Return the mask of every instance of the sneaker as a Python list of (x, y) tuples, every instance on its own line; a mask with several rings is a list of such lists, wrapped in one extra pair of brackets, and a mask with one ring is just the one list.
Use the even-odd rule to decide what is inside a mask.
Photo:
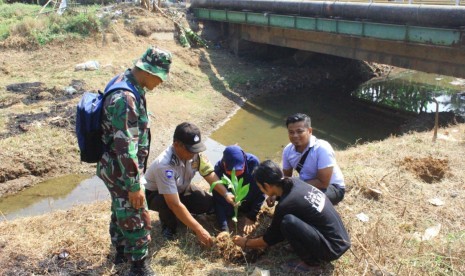
[(144, 259), (137, 261), (133, 261), (129, 272), (128, 275), (129, 276), (154, 276), (156, 275), (152, 268), (150, 266), (150, 262), (145, 257)]
[(167, 226), (163, 225), (162, 228), (162, 236), (163, 236), (165, 240), (171, 241), (175, 240), (175, 230), (174, 230)]
[(281, 268), (286, 271), (292, 273), (320, 273), (324, 270), (322, 268), (319, 264), (315, 264), (317, 263), (311, 265), (307, 264), (301, 260), (300, 259), (298, 260), (292, 260), (285, 263)]

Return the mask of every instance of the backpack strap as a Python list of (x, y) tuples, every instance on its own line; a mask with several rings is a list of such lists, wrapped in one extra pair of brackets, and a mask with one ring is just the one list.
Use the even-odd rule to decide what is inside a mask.
[(313, 147), (310, 147), (304, 154), (300, 159), (298, 164), (297, 164), (296, 168), (295, 168), (298, 173), (300, 174), (300, 172), (303, 167), (303, 165), (305, 162), (309, 153)]
[(133, 84), (127, 81), (123, 81), (123, 74), (121, 74), (116, 76), (109, 82), (105, 88), (104, 93), (104, 97), (105, 97), (115, 91), (120, 90), (125, 90), (133, 93), (138, 103), (140, 102), (140, 97), (141, 97), (138, 91)]

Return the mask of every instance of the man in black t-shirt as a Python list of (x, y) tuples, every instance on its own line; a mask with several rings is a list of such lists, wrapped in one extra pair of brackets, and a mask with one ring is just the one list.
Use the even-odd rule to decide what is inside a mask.
[(267, 160), (259, 165), (254, 172), (254, 177), (260, 189), (269, 196), (279, 196), (279, 202), (276, 207), (271, 225), (262, 237), (252, 239), (236, 236), (233, 239), (236, 244), (244, 248), (264, 248), (278, 243), (287, 240), (295, 252), (300, 258), (301, 262), (289, 264), (300, 271), (310, 269), (320, 263), (336, 260), (350, 248), (350, 239), (340, 217), (327, 197), (318, 189), (296, 178), (284, 178), (280, 167), (272, 161)]

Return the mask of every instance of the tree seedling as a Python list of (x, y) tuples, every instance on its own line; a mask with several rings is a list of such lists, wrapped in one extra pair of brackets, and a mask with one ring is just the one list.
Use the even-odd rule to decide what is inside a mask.
[(235, 223), (236, 233), (238, 233), (237, 226), (238, 221), (237, 219), (239, 206), (240, 206), (243, 200), (247, 195), (249, 191), (249, 184), (243, 185), (243, 178), (237, 179), (235, 169), (233, 169), (231, 175), (231, 179), (224, 174), (221, 179), (215, 182), (211, 185), (210, 192), (212, 192), (214, 188), (217, 184), (223, 184), (232, 192), (235, 197), (234, 211), (234, 215), (232, 219)]

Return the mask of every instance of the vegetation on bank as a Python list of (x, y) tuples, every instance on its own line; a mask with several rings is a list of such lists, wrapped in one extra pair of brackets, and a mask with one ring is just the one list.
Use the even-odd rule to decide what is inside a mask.
[(58, 14), (48, 6), (43, 11), (40, 5), (15, 3), (13, 4), (0, 4), (0, 42), (10, 39), (10, 40), (19, 39), (25, 40), (35, 45), (44, 45), (52, 41), (73, 38), (83, 38), (100, 31), (103, 24), (107, 24), (106, 20), (98, 17), (97, 12), (99, 6), (95, 5), (86, 7), (86, 12), (75, 12), (71, 9), (66, 11), (61, 15)]

